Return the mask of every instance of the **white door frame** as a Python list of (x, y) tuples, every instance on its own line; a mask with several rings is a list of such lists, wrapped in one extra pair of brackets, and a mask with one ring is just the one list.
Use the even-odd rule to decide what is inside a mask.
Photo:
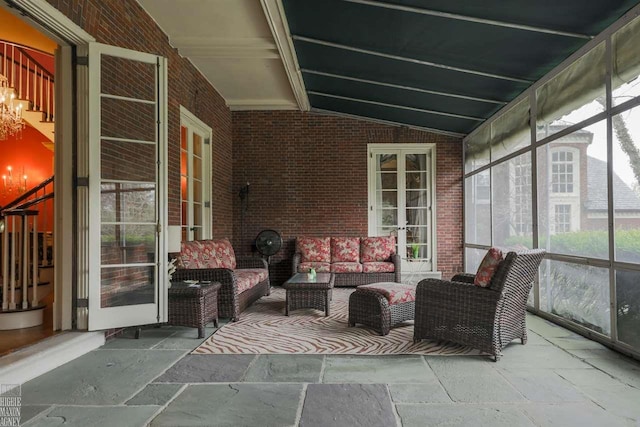
[[(73, 245), (74, 237), (73, 220), (74, 196), (73, 155), (73, 140), (75, 121), (74, 114), (74, 94), (72, 46), (82, 46), (95, 41), (94, 37), (86, 32), (45, 0), (11, 0), (14, 5), (26, 12), (25, 16), (19, 16), (57, 42), (60, 47), (56, 55), (56, 81), (54, 98), (56, 115), (55, 125), (54, 186), (54, 246), (53, 253), (55, 270), (54, 287), (53, 330), (67, 330), (73, 328), (74, 284), (74, 265), (70, 260), (74, 259)], [(83, 113), (78, 109), (78, 116)], [(82, 138), (79, 131), (78, 138)]]

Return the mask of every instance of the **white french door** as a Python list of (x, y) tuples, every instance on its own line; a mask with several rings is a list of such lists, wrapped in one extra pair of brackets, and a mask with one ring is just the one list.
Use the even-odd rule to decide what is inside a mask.
[(88, 49), (89, 143), (87, 148), (88, 174), (88, 330), (94, 330), (138, 325), (166, 321), (166, 251), (164, 232), (166, 221), (166, 59), (158, 56), (91, 42)]
[(181, 185), (181, 241), (188, 241), (206, 239), (211, 237), (211, 156), (211, 128), (183, 107), (181, 107), (181, 149), (180, 153), (181, 165), (180, 169)]
[(431, 144), (368, 144), (369, 214), (369, 235), (374, 236), (393, 235), (397, 237), (397, 252), (402, 257), (402, 271), (434, 271), (435, 267), (434, 215), (433, 209), (435, 200), (435, 175), (434, 170), (435, 146)]

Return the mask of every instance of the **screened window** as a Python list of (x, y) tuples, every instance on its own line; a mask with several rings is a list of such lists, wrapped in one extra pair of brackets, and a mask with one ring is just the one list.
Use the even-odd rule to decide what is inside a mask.
[(514, 159), (514, 194), (515, 198), (514, 203), (514, 223), (516, 235), (524, 235), (532, 232), (531, 203), (531, 163), (527, 157), (518, 157)]
[(566, 151), (557, 151), (552, 154), (552, 192), (557, 193), (573, 193), (574, 189), (573, 185), (574, 179), (573, 153)]

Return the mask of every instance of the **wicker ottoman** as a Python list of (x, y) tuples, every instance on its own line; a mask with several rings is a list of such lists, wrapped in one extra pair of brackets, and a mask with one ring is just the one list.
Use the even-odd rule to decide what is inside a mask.
[(390, 282), (382, 282), (358, 286), (355, 292), (350, 295), (349, 302), (349, 326), (354, 326), (358, 323), (371, 327), (382, 335), (387, 335), (391, 327), (408, 320), (413, 320), (415, 312), (415, 286)]
[(205, 326), (208, 322), (213, 321), (215, 327), (218, 327), (218, 292), (221, 286), (220, 282), (204, 283), (195, 285), (183, 282), (172, 283), (171, 287), (168, 291), (168, 324), (172, 325), (181, 326), (194, 327), (198, 328), (198, 338), (204, 338)]

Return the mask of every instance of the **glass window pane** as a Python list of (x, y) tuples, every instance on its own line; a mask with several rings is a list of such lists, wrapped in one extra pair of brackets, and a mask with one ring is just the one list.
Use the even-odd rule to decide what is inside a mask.
[(183, 200), (187, 200), (188, 198), (188, 181), (186, 176), (181, 176), (181, 199)]
[(540, 309), (555, 314), (580, 324), (588, 328), (606, 335), (610, 335), (610, 302), (609, 269), (594, 267), (544, 259), (541, 265), (540, 282)]
[(156, 76), (157, 68), (156, 64), (137, 61), (126, 58), (121, 58), (103, 54), (100, 58), (101, 73), (103, 77), (100, 79), (101, 87), (101, 93), (132, 98), (149, 101), (156, 101)]
[(397, 207), (397, 191), (377, 191), (377, 207)]
[(612, 117), (613, 131), (613, 188), (615, 231), (615, 260), (633, 263), (640, 263), (640, 129), (637, 125), (640, 121), (640, 107), (636, 107)]
[(157, 129), (156, 106), (152, 104), (146, 104), (127, 100), (108, 98), (101, 98), (101, 136), (105, 137), (130, 139), (147, 142), (156, 142)]
[(406, 180), (406, 189), (423, 189), (427, 188), (427, 174), (424, 172), (408, 172), (405, 174)]
[(193, 207), (194, 213), (193, 227), (199, 226), (202, 226), (203, 222), (202, 221), (202, 204), (196, 203), (194, 203)]
[(128, 264), (153, 263), (155, 259), (156, 245), (155, 246), (156, 229), (156, 225), (101, 225), (101, 262), (103, 265), (114, 264)]
[(394, 154), (376, 154), (376, 166), (377, 164), (376, 171), (397, 171), (397, 156)]
[(201, 136), (194, 132), (193, 135), (193, 154), (196, 156), (201, 157), (202, 155), (202, 138)]
[(606, 67), (605, 46), (604, 41), (568, 67), (537, 90), (537, 138), (540, 140), (563, 129), (568, 125), (578, 123), (604, 110), (605, 102), (605, 87)]
[(202, 202), (202, 182), (201, 182), (197, 180), (193, 180), (193, 201), (196, 202)]
[(487, 245), (491, 245), (491, 220), (490, 216), (491, 212), (490, 205), (490, 171), (486, 170), (465, 179), (465, 242), (470, 243)]
[(398, 222), (397, 221), (397, 209), (380, 209), (381, 218), (379, 220), (379, 225), (384, 226), (397, 226)]
[(156, 146), (153, 144), (149, 144), (106, 140), (102, 140), (100, 149), (101, 163), (101, 178), (108, 180), (121, 180), (132, 181), (155, 182), (157, 166), (156, 163)]
[(153, 304), (155, 301), (155, 266), (146, 266), (144, 267), (103, 267), (101, 270), (101, 308), (143, 304)]
[(464, 140), (465, 162), (465, 173), (469, 173), (485, 165), (489, 164), (490, 156), (491, 126), (485, 125), (480, 128), (476, 133)]
[(606, 147), (606, 124), (603, 120), (543, 146), (537, 149), (538, 179), (539, 242), (540, 248), (545, 248), (548, 252), (596, 258), (608, 258), (608, 213)]
[(396, 173), (379, 173), (378, 178), (379, 182), (377, 184), (377, 188), (384, 189), (397, 189), (397, 177)]
[(530, 102), (528, 97), (494, 120), (491, 124), (491, 162), (495, 161), (523, 147), (530, 145), (531, 134), (530, 125)]
[(101, 222), (156, 222), (155, 201), (155, 184), (147, 184), (103, 183), (101, 186)]
[(465, 272), (473, 274), (477, 274), (476, 273), (481, 262), (488, 250), (481, 249), (469, 248), (465, 248)]
[[(181, 220), (181, 225), (186, 226), (188, 226), (188, 203), (186, 202), (182, 202), (181, 205), (181, 216), (182, 222)], [(183, 235), (183, 241), (189, 239), (185, 239)]]
[(613, 64), (612, 83), (612, 95), (613, 105), (619, 105), (632, 98), (640, 95), (640, 80), (637, 78), (640, 74), (640, 55), (638, 55), (638, 45), (640, 45), (640, 18), (636, 18), (616, 32), (612, 37)]
[(197, 179), (201, 179), (202, 177), (202, 159), (198, 157), (193, 157), (193, 166), (192, 177), (196, 178)]
[(640, 272), (627, 270), (616, 270), (616, 287), (617, 309), (618, 335), (619, 340), (634, 347), (636, 350), (640, 350)]
[(185, 176), (189, 174), (188, 165), (188, 152), (186, 151), (181, 151), (181, 162), (180, 171), (181, 175)]
[(531, 157), (529, 152), (499, 164), (491, 169), (493, 183), (500, 183), (492, 186), (492, 217), (493, 245), (508, 248), (515, 248), (522, 247), (531, 248), (532, 244), (531, 177)]
[(427, 154), (407, 154), (406, 157), (405, 171), (426, 171), (427, 165)]
[(186, 127), (182, 126), (181, 127), (181, 149), (183, 150), (187, 150), (187, 142), (188, 144), (187, 137), (187, 133), (188, 131)]

